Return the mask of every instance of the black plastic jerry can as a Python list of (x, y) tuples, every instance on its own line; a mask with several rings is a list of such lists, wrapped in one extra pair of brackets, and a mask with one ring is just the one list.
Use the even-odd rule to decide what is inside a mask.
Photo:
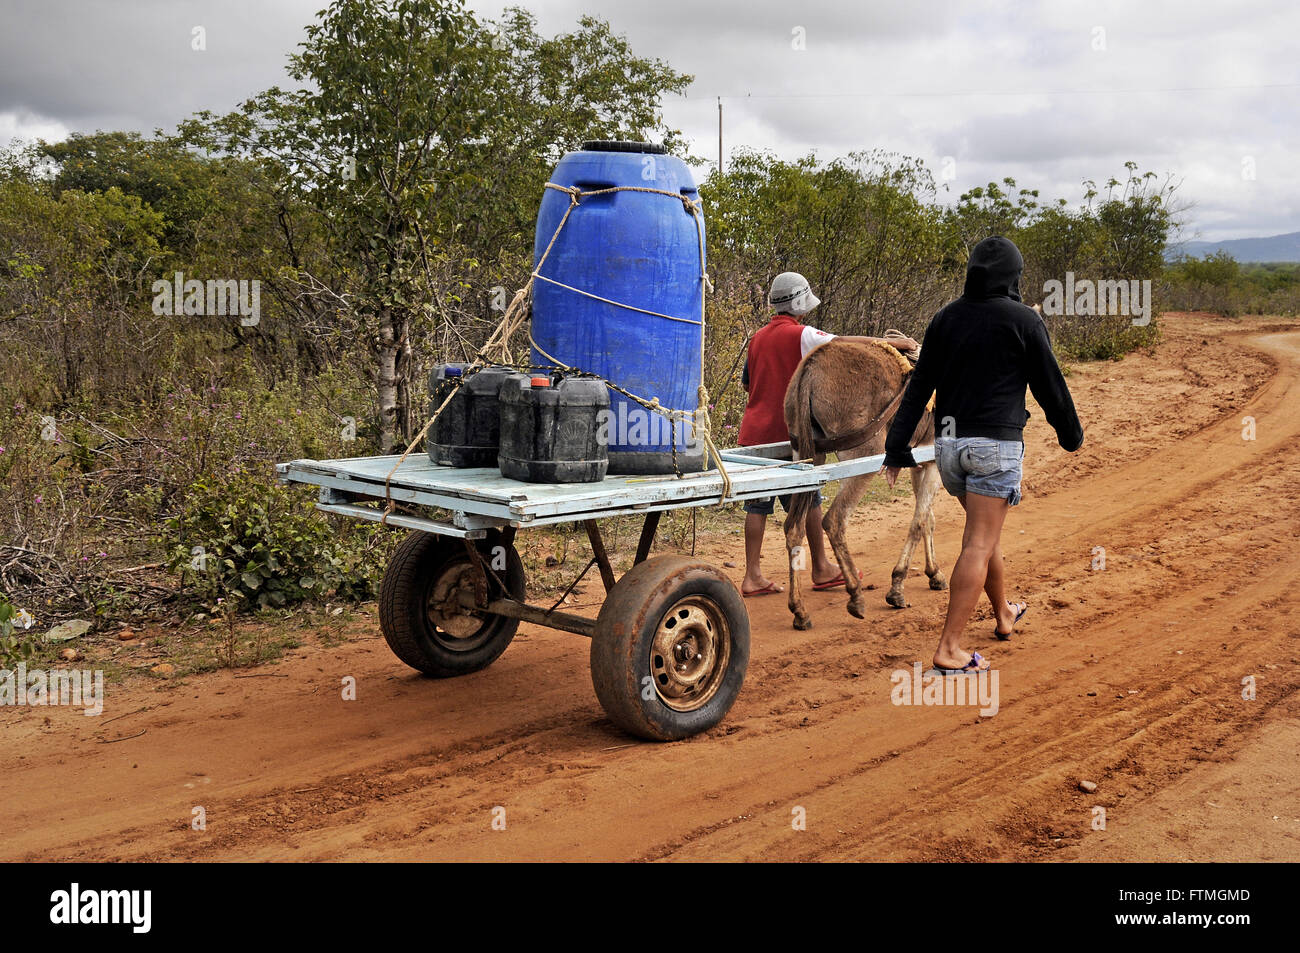
[(518, 375), (512, 377), (501, 389), (499, 398), (501, 421), (500, 448), (498, 459), (501, 473), (508, 478), (535, 483), (566, 483), (595, 482), (604, 479), (608, 466), (606, 429), (609, 411), (609, 395), (605, 384), (596, 377), (569, 375)]
[(435, 422), (428, 437), (428, 455), (435, 464), (460, 468), (495, 467), (499, 450), (500, 434), (499, 392), (502, 385), (517, 374), (509, 368), (490, 366), (467, 375), (467, 364), (449, 363), (436, 366), (431, 372), (430, 389), (432, 394), (430, 415), (438, 409), (450, 393), (454, 396)]

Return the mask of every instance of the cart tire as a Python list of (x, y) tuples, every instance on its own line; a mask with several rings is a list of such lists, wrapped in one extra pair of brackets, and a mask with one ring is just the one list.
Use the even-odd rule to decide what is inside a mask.
[[(379, 599), (380, 628), (390, 648), (401, 661), (430, 677), (453, 677), (484, 669), (503, 653), (517, 630), (518, 620), (487, 613), (470, 614), (462, 610), (448, 621), (438, 614), (433, 600), (441, 596), (445, 602), (457, 586), (469, 584), (472, 563), (462, 540), (413, 530), (396, 547), (383, 576)], [(525, 573), (515, 547), (505, 544), (499, 532), (492, 531), (477, 544), (485, 568), (491, 565), (501, 546), (505, 551), (504, 571), (488, 572), (488, 598), (507, 596), (523, 601), (525, 594)]]
[(712, 728), (724, 718), (742, 687), (749, 657), (749, 616), (735, 584), (717, 569), (692, 557), (671, 554), (651, 558), (632, 568), (616, 585), (599, 612), (591, 649), (591, 674), (597, 697), (610, 718), (623, 730), (645, 739), (669, 741), (684, 738)]

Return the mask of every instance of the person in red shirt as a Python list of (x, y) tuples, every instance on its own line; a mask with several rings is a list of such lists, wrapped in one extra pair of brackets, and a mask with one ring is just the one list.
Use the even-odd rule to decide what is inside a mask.
[[(742, 380), (749, 395), (738, 438), (741, 447), (790, 441), (784, 415), (785, 394), (797, 366), (806, 354), (836, 336), (801, 323), (800, 319), (820, 303), (806, 279), (797, 273), (785, 272), (774, 278), (768, 301), (775, 311), (768, 324), (755, 333), (750, 343)], [(784, 587), (766, 578), (760, 569), (761, 549), (768, 516), (774, 513), (775, 506), (772, 498), (744, 501), (746, 570), (741, 589), (745, 597), (780, 593)], [(806, 531), (814, 589), (823, 590), (845, 585), (838, 567), (827, 558), (822, 525), (820, 492), (815, 505), (807, 514)], [(891, 340), (854, 336), (843, 339), (853, 341), (882, 341), (905, 349), (917, 347), (912, 339)], [(790, 510), (789, 494), (779, 496), (783, 509)]]

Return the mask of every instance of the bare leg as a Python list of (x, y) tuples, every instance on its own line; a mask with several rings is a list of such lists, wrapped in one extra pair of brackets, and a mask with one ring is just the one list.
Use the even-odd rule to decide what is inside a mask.
[(797, 508), (797, 504), (793, 504), (795, 511), (787, 514), (784, 527), (789, 567), (789, 583), (788, 606), (794, 617), (792, 626), (798, 630), (806, 630), (812, 628), (812, 621), (803, 606), (799, 590), (796, 554), (800, 549), (804, 541), (805, 526), (807, 521), (806, 516)]
[(809, 509), (805, 522), (808, 551), (811, 558), (811, 575), (814, 583), (825, 583), (840, 575), (836, 565), (827, 559), (822, 521), (823, 517), (820, 505)]
[(756, 592), (774, 583), (762, 575), (760, 566), (761, 558), (761, 550), (767, 519), (767, 515), (747, 512), (744, 527), (746, 568), (742, 588), (743, 592)]
[(995, 614), (995, 632), (1004, 639), (1013, 634), (1016, 615), (1020, 608), (1025, 607), (1025, 603), (1011, 604), (1006, 600), (1004, 586), (1004, 570), (1002, 553), (999, 545), (990, 556), (988, 574), (984, 590), (989, 599)]
[[(1004, 563), (999, 541), (990, 556), (984, 590), (994, 611), (997, 631), (1005, 636), (1012, 635), (1017, 607), (1008, 603), (1005, 596)], [(965, 510), (965, 497), (958, 497)]]
[(1000, 534), (1009, 506), (1006, 499), (966, 494), (962, 501), (967, 513), (962, 548), (952, 574), (950, 599), (944, 628), (932, 662), (937, 666), (945, 668), (961, 668), (971, 660), (971, 654), (960, 647), (960, 638), (987, 582), (991, 557), (999, 545)]

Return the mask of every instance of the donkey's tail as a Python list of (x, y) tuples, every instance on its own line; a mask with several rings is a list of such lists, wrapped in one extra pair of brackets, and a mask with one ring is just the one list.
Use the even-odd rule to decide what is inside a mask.
[[(812, 458), (815, 463), (824, 462), (825, 454), (816, 452), (816, 425), (812, 410), (812, 362), (815, 356), (811, 353), (798, 367), (790, 385), (792, 399), (787, 402), (787, 426), (791, 435), (792, 459), (797, 460)], [(789, 520), (800, 525), (814, 505), (815, 491), (793, 495), (788, 515)]]
[(786, 422), (791, 438), (793, 460), (819, 457), (815, 446), (816, 426), (812, 409), (812, 374), (813, 354), (800, 363), (790, 384), (786, 404)]

